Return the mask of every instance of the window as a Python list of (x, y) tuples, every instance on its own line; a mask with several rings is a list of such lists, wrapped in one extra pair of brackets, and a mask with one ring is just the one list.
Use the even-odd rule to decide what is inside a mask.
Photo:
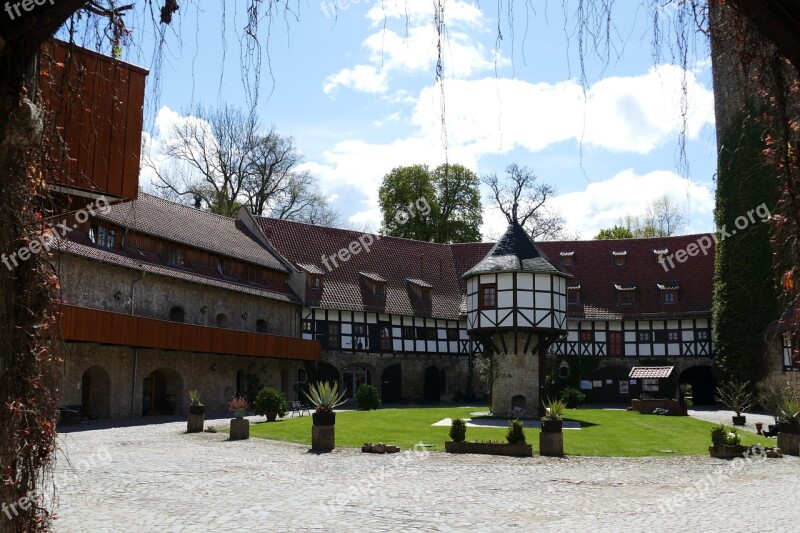
[(170, 309), (170, 321), (174, 322), (183, 323), (185, 319), (185, 312), (180, 306), (175, 306)]
[(415, 328), (412, 326), (407, 326), (403, 327), (403, 337), (406, 339), (413, 340), (417, 338)]
[(484, 284), (479, 286), (479, 309), (489, 309), (497, 307), (497, 299), (496, 284)]
[(635, 302), (635, 294), (634, 290), (618, 290), (618, 305), (633, 305)]
[(310, 288), (317, 289), (321, 289), (323, 286), (322, 277), (313, 275), (309, 277), (309, 284)]
[(709, 337), (709, 331), (704, 329), (702, 330), (697, 330), (696, 333), (696, 337), (698, 341), (707, 341)]
[(222, 258), (218, 260), (217, 268), (217, 272), (222, 275), (224, 275), (226, 270), (226, 267), (225, 262)]
[(627, 262), (627, 251), (612, 251), (613, 261), (616, 266), (624, 266)]
[(381, 297), (385, 297), (386, 295), (386, 287), (385, 283), (375, 282), (373, 286), (373, 291), (375, 295)]
[(571, 253), (562, 253), (561, 256), (561, 262), (562, 266), (572, 266), (574, 263), (574, 255)]
[(581, 331), (581, 336), (580, 336), (582, 344), (583, 343), (590, 343), (594, 341), (594, 336), (592, 331)]
[(609, 343), (609, 356), (620, 356), (623, 354), (622, 347), (622, 333), (618, 331), (613, 331), (608, 333)]
[(677, 290), (662, 290), (662, 302), (665, 304), (675, 304), (677, 301)]
[(568, 287), (567, 294), (567, 299), (569, 304), (580, 304), (580, 286), (576, 287)]
[(784, 367), (788, 369), (792, 367), (795, 363), (792, 342), (792, 334), (790, 331), (782, 332), (782, 348), (784, 363)]
[(667, 334), (667, 341), (670, 342), (680, 342), (681, 338), (680, 333), (680, 331), (668, 331)]
[(92, 226), (90, 229), (90, 239), (96, 244), (101, 247), (111, 248), (115, 248), (115, 242), (116, 230), (107, 228), (102, 226)]
[(167, 247), (165, 255), (165, 259), (167, 263), (175, 265), (183, 265), (185, 261), (183, 248), (171, 245)]
[(367, 328), (366, 324), (360, 323), (358, 324), (353, 324), (353, 335), (357, 337), (365, 337), (367, 333)]
[(307, 380), (307, 373), (305, 368), (298, 368), (297, 373), (297, 382), (300, 383), (305, 383)]
[(392, 339), (389, 326), (381, 326), (380, 331), (380, 345), (381, 351), (392, 351)]
[(650, 342), (651, 338), (651, 332), (647, 331), (640, 331), (638, 334), (638, 338), (639, 342)]
[(328, 323), (328, 348), (340, 348), (340, 323)]
[(437, 328), (430, 327), (426, 329), (426, 336), (427, 340), (437, 340), (438, 338), (438, 332)]
[(262, 319), (258, 319), (256, 323), (256, 329), (258, 333), (267, 333), (268, 329), (267, 323), (266, 321)]
[(459, 340), (460, 336), (458, 328), (448, 328), (447, 331), (447, 338), (452, 341)]
[(431, 301), (431, 290), (428, 288), (421, 288), (420, 293), (420, 297), (422, 301), (426, 301), (427, 302)]
[(659, 392), (659, 379), (652, 379), (646, 378), (642, 380), (642, 391), (651, 392)]
[(303, 320), (302, 323), (302, 331), (305, 332), (313, 332), (313, 321), (309, 320)]

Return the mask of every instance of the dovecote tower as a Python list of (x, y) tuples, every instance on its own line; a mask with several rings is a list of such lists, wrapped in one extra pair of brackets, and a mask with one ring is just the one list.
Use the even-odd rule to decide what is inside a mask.
[(484, 355), (492, 357), (494, 373), (491, 390), (491, 405), (493, 414), (505, 416), (533, 415), (540, 411), (541, 390), (544, 382), (545, 356), (551, 344), (558, 338), (567, 333), (567, 281), (571, 276), (555, 267), (515, 220), (502, 237), (481, 262), (463, 275), (467, 290), (467, 328), (469, 335), (482, 345)]

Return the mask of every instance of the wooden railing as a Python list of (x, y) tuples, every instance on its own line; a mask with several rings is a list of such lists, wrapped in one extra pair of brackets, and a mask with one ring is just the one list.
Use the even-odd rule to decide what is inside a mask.
[(315, 341), (235, 330), (178, 323), (106, 311), (74, 306), (64, 304), (62, 308), (61, 328), (64, 341), (86, 342), (142, 348), (285, 359), (316, 361), (320, 359), (320, 343)]

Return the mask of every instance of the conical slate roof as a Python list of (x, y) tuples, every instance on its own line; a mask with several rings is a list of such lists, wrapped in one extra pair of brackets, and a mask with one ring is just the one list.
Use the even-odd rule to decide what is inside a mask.
[(515, 220), (505, 233), (484, 258), (470, 270), (463, 274), (462, 279), (481, 274), (507, 272), (555, 273), (565, 276), (570, 276), (552, 264), (544, 253), (533, 241), (520, 225)]

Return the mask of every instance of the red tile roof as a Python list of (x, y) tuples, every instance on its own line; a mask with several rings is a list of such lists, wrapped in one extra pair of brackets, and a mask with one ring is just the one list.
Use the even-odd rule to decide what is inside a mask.
[[(256, 217), (260, 226), (277, 251), (293, 264), (315, 265), (326, 272), (323, 290), (307, 290), (308, 305), (334, 309), (371, 310), (402, 314), (430, 315), (442, 318), (456, 318), (464, 312), (462, 294), (464, 289), (461, 276), (483, 260), (495, 243), (473, 243), (446, 245), (368, 234), (268, 218)], [(675, 267), (665, 272), (653, 251), (667, 248), (674, 253), (709, 235), (689, 235), (663, 238), (577, 241), (544, 241), (536, 244), (557, 264), (562, 252), (574, 252), (572, 266), (555, 265), (575, 277), (569, 284), (581, 286), (580, 305), (569, 304), (570, 317), (607, 320), (638, 316), (662, 317), (710, 314), (711, 306), (714, 257), (713, 248), (707, 255), (699, 254), (681, 263), (673, 260)], [(414, 296), (407, 283), (408, 278), (433, 284), (431, 303), (427, 307)], [(375, 297), (362, 279), (364, 273), (387, 279), (387, 298)], [(635, 287), (635, 304), (623, 306), (618, 304), (616, 285), (626, 288)], [(360, 240), (368, 244), (369, 250), (350, 255), (347, 261), (331, 258)], [(677, 303), (662, 304), (660, 284), (666, 288), (678, 287)], [(627, 251), (625, 266), (615, 266), (613, 252)], [(324, 267), (323, 254), (331, 269)]]
[[(322, 290), (307, 290), (306, 297), (309, 306), (333, 309), (373, 311), (407, 315), (431, 316), (447, 319), (458, 319), (460, 315), (461, 293), (450, 246), (325, 227), (270, 218), (255, 217), (265, 235), (276, 249), (292, 264), (317, 265), (325, 270)], [(414, 292), (407, 282), (409, 278), (432, 284), (430, 303), (415, 297)], [(386, 279), (386, 297), (375, 296), (365, 281), (365, 277)], [(339, 258), (340, 250), (350, 250), (358, 253), (341, 253), (348, 259), (344, 261)]]
[(655, 366), (653, 367), (633, 367), (629, 374), (629, 378), (634, 379), (661, 379), (670, 377), (674, 368), (673, 366)]

